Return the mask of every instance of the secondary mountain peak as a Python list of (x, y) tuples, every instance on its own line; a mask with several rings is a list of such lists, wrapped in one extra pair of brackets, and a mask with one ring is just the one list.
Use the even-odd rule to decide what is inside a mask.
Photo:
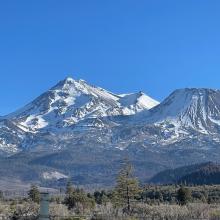
[(185, 89), (180, 89), (176, 90), (169, 96), (159, 105), (152, 110), (151, 120), (154, 122), (161, 122), (174, 125), (175, 128), (180, 129), (187, 129), (189, 128), (205, 133), (211, 132), (219, 127), (220, 123), (220, 90), (209, 89), (203, 88), (187, 88)]
[(140, 91), (140, 92), (128, 94), (121, 94), (120, 97), (120, 103), (125, 106), (134, 106), (136, 108), (136, 112), (142, 111), (144, 109), (148, 110), (158, 105), (159, 103), (159, 102), (146, 95), (146, 94)]

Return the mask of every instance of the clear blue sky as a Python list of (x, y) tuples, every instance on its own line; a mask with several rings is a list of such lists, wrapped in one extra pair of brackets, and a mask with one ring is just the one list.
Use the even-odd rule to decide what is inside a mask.
[(141, 90), (160, 101), (176, 88), (189, 87), (203, 87), (220, 88), (220, 0), (99, 0), (10, 0), (0, 1), (0, 98), (1, 102), (0, 115), (6, 114), (22, 106), (67, 76), (71, 76), (77, 79), (81, 78), (93, 84), (103, 87), (116, 93), (133, 92)]

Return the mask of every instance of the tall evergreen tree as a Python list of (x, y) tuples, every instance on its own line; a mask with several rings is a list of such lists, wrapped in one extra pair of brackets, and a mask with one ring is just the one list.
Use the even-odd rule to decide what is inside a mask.
[(137, 197), (140, 191), (139, 186), (138, 180), (133, 176), (133, 167), (129, 162), (128, 160), (125, 160), (119, 173), (117, 177), (117, 183), (115, 189), (115, 194), (117, 203), (120, 203), (120, 205), (125, 206), (128, 213), (131, 211), (131, 201), (135, 199), (135, 197)]
[(74, 189), (70, 180), (67, 182), (66, 189), (66, 193), (65, 191), (66, 195), (70, 195), (74, 190)]
[(29, 198), (34, 202), (39, 203), (40, 199), (40, 193), (37, 186), (36, 185), (32, 185), (31, 188), (28, 193)]

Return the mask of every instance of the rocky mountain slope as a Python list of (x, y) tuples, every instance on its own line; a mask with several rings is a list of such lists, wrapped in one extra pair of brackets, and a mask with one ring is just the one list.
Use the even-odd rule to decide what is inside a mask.
[[(204, 89), (181, 89), (175, 91), (160, 104), (153, 99), (141, 92), (128, 94), (114, 94), (99, 87), (93, 86), (82, 80), (74, 80), (70, 78), (66, 78), (26, 106), (0, 119), (0, 164), (4, 164), (0, 169), (0, 174), (5, 175), (5, 164), (11, 166), (10, 175), (16, 174), (17, 178), (29, 181), (34, 180), (38, 181), (53, 176), (67, 176), (72, 178), (80, 184), (98, 184), (111, 185), (121, 160), (125, 157), (129, 157), (136, 167), (136, 173), (144, 181), (160, 170), (205, 161), (218, 161), (220, 153), (220, 90)], [(30, 177), (26, 176), (32, 169), (36, 174)], [(19, 166), (13, 166), (13, 164), (19, 164)]]

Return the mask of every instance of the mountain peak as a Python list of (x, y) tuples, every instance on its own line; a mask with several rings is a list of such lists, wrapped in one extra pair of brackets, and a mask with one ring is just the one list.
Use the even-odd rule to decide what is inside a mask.
[(154, 122), (158, 122), (171, 123), (175, 128), (180, 129), (185, 129), (190, 128), (198, 131), (203, 133), (207, 133), (218, 128), (220, 125), (220, 118), (219, 114), (220, 110), (220, 90), (209, 89), (203, 88), (187, 88), (185, 89), (180, 89), (176, 90), (170, 95), (158, 106), (151, 110), (151, 120)]
[(42, 129), (50, 129), (55, 130), (66, 127), (74, 126), (81, 121), (91, 119), (108, 117), (106, 116), (131, 115), (143, 110), (147, 110), (159, 103), (142, 93), (136, 93), (128, 94), (123, 97), (112, 93), (99, 87), (91, 85), (82, 79), (76, 80), (70, 77), (67, 77), (49, 90), (24, 107), (17, 111), (6, 116), (9, 119), (16, 120), (20, 127), (32, 132), (36, 132)]
[(71, 77), (67, 77), (63, 80), (67, 83), (73, 83), (75, 80)]
[(79, 79), (77, 80), (70, 77), (68, 77), (63, 80), (62, 80), (55, 85), (49, 90), (63, 90), (68, 91), (66, 90), (72, 91), (74, 90), (79, 92), (86, 93), (91, 93), (87, 91), (96, 88), (98, 89), (98, 87), (96, 87), (88, 83), (84, 80), (83, 79)]
[(77, 83), (75, 82), (86, 84), (84, 83), (89, 84), (85, 81), (87, 80), (81, 79), (76, 80), (71, 77), (66, 77), (63, 81), (64, 84), (70, 84)]
[(54, 86), (51, 88), (51, 90), (59, 88), (66, 88), (64, 87), (68, 86), (72, 85), (76, 83), (76, 79), (75, 81), (74, 79), (70, 77), (66, 77), (66, 78), (60, 81)]
[(218, 92), (219, 90), (207, 88), (180, 88), (182, 89), (177, 89), (172, 92), (170, 96), (176, 96), (181, 95), (179, 96), (186, 95), (197, 95), (199, 96), (207, 94), (212, 94)]

